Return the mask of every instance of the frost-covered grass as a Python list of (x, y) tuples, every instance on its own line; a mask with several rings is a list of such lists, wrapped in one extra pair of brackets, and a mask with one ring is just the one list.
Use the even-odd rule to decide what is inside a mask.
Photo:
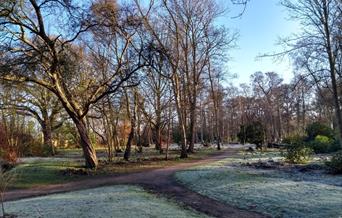
[(277, 170), (264, 170), (242, 167), (236, 167), (238, 163), (280, 158), (276, 153), (270, 154), (265, 153), (263, 154), (257, 154), (243, 158), (228, 158), (209, 165), (195, 168), (177, 173), (176, 177), (179, 181), (195, 191), (215, 199), (243, 208), (256, 211), (276, 217), (342, 217), (342, 176), (336, 176), (324, 174), (306, 173)]
[(94, 217), (111, 217), (126, 218), (163, 217), (178, 218), (185, 217), (206, 217), (206, 216), (180, 206), (162, 197), (158, 197), (143, 190), (142, 188), (134, 186), (125, 186), (121, 185), (119, 186), (102, 187), (93, 189), (51, 195), (5, 203), (6, 212), (10, 214), (14, 214), (24, 218), (35, 217)]

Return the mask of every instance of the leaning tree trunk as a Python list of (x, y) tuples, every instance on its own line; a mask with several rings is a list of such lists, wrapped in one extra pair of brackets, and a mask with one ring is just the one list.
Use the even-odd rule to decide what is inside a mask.
[(98, 162), (95, 149), (94, 148), (91, 142), (85, 123), (82, 119), (79, 119), (75, 117), (72, 117), (78, 131), (80, 138), (80, 144), (83, 150), (84, 157), (85, 159), (85, 164), (86, 168), (94, 169), (98, 166)]

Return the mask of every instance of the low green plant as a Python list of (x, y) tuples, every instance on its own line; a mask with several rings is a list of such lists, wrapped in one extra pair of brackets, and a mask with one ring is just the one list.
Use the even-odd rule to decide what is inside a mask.
[(322, 143), (332, 143), (333, 140), (326, 136), (318, 135), (315, 137), (315, 141)]
[(333, 129), (326, 125), (322, 123), (318, 122), (316, 122), (309, 124), (306, 128), (307, 137), (307, 141), (311, 141), (316, 139), (315, 138), (319, 135), (321, 136), (325, 136), (331, 139), (334, 137), (334, 133)]
[(290, 146), (305, 146), (311, 148), (314, 152), (315, 153), (329, 153), (338, 151), (340, 149), (340, 145), (339, 141), (327, 136), (323, 135), (316, 135), (312, 140), (308, 140), (311, 136), (293, 135), (283, 139), (282, 143), (286, 144)]
[(328, 161), (325, 163), (326, 165), (329, 169), (331, 173), (338, 174), (342, 174), (342, 151), (338, 151), (340, 152), (335, 153), (332, 157), (330, 161)]
[(302, 144), (300, 145), (289, 145), (285, 154), (285, 159), (291, 163), (300, 164), (308, 163), (306, 162), (310, 161), (313, 154), (313, 149)]
[(315, 153), (329, 153), (338, 151), (340, 148), (340, 146), (339, 141), (337, 141), (326, 136), (318, 135), (317, 135), (314, 140), (307, 142), (307, 146), (311, 148), (312, 148)]

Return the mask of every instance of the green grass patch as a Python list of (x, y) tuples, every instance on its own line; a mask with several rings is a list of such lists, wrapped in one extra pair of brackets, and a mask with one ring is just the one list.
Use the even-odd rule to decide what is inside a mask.
[(5, 203), (6, 212), (8, 213), (27, 218), (32, 217), (118, 217), (129, 217), (149, 218), (153, 217), (180, 218), (195, 217), (193, 218), (208, 217), (192, 210), (184, 208), (174, 202), (161, 197), (158, 197), (145, 191), (141, 187), (117, 185), (119, 186), (111, 186), (59, 194), (50, 195), (42, 197), (33, 198), (10, 202)]
[(71, 181), (78, 179), (78, 176), (67, 176), (63, 175), (62, 171), (68, 168), (80, 168), (84, 162), (78, 162), (71, 159), (68, 161), (64, 160), (60, 161), (56, 160), (38, 160), (40, 159), (27, 163), (20, 164), (15, 168), (13, 169), (17, 175), (17, 178), (14, 184), (9, 187), (12, 188), (18, 188), (20, 189), (25, 188), (29, 188), (42, 185), (54, 184), (63, 183)]

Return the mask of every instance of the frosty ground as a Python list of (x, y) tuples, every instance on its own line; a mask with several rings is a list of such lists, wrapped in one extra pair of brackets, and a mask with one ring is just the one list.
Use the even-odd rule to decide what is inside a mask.
[(7, 212), (11, 214), (15, 214), (19, 217), (66, 217), (139, 217), (143, 218), (154, 217), (193, 217), (197, 218), (206, 217), (206, 216), (178, 205), (174, 202), (161, 197), (157, 197), (145, 191), (141, 188), (136, 186), (126, 186), (119, 185), (115, 186), (103, 187), (98, 188), (52, 195), (15, 201), (6, 203)]
[[(304, 168), (304, 166), (294, 167), (265, 167), (266, 169), (255, 168), (253, 163), (258, 163), (267, 162), (276, 163), (283, 160), (279, 152), (268, 152), (251, 155), (245, 155), (235, 158), (229, 158), (204, 166), (197, 167), (176, 173), (177, 180), (196, 192), (235, 206), (237, 207), (255, 211), (274, 217), (342, 217), (342, 176), (331, 175), (326, 173), (322, 170), (299, 170)], [(322, 164), (317, 158), (315, 163), (310, 164)]]
[[(139, 173), (134, 173), (137, 167), (133, 167), (134, 171), (124, 172), (124, 171), (107, 178), (107, 180), (87, 175), (85, 182), (77, 182), (84, 177), (69, 178), (61, 175), (58, 170), (64, 171), (66, 166), (70, 166), (70, 161), (77, 166), (78, 156), (73, 157), (48, 159), (40, 158), (24, 159), (18, 169), (38, 175), (42, 169), (46, 174), (32, 181), (40, 187), (48, 187), (51, 182), (48, 177), (55, 175), (58, 183), (65, 183), (60, 190), (54, 184), (47, 194), (55, 190), (57, 194), (31, 198), (27, 195), (24, 199), (7, 202), (5, 206), (8, 213), (24, 217), (134, 217), (138, 216), (145, 217), (204, 217), (208, 216), (225, 217), (235, 217), (239, 214), (245, 217), (260, 217), (264, 216), (279, 217), (342, 217), (342, 176), (330, 175), (319, 167), (311, 169), (311, 166), (322, 166), (326, 156), (317, 156), (314, 161), (306, 165), (283, 165), (283, 157), (278, 150), (250, 153), (244, 151), (250, 146), (231, 145), (225, 146), (224, 150), (212, 156), (202, 156), (199, 160), (194, 159), (188, 162), (172, 162), (158, 166), (158, 169), (150, 168), (139, 168)], [(31, 186), (25, 187), (25, 180), (20, 180), (21, 187), (29, 191)], [(61, 163), (61, 169), (54, 166)], [(263, 163), (271, 163), (265, 167)], [(76, 185), (71, 184), (76, 180)], [(38, 195), (44, 194), (43, 190)], [(253, 211), (258, 213), (249, 213)]]

